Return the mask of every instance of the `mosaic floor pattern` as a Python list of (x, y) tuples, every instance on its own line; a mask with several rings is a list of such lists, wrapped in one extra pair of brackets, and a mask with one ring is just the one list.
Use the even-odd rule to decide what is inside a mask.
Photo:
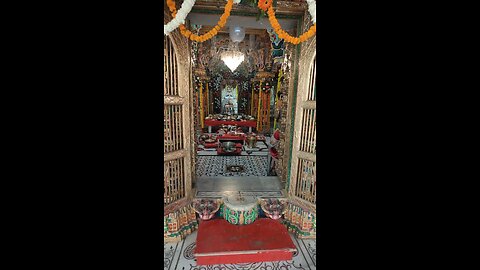
[(263, 270), (298, 269), (316, 269), (316, 239), (298, 239), (291, 235), (290, 235), (297, 249), (292, 261), (282, 261), (270, 262), (250, 263), (232, 264), (197, 266), (193, 252), (196, 244), (195, 242), (197, 232), (194, 232), (184, 240), (176, 243), (164, 243), (164, 270), (246, 270), (250, 269)]
[[(267, 176), (267, 170), (268, 160), (266, 156), (198, 156), (198, 164), (196, 173), (197, 177), (206, 176)], [(244, 167), (244, 171), (240, 172), (226, 172), (227, 165), (240, 165)]]

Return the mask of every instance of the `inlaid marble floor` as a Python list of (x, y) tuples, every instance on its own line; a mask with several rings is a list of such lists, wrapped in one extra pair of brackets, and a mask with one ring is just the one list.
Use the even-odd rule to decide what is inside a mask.
[(232, 264), (197, 266), (193, 253), (195, 246), (197, 232), (194, 232), (184, 240), (176, 243), (164, 243), (164, 270), (247, 270), (251, 269), (262, 270), (299, 269), (316, 269), (316, 239), (298, 239), (292, 235), (290, 235), (297, 249), (292, 261), (282, 261), (270, 262), (250, 263)]
[[(198, 156), (198, 164), (196, 173), (197, 177), (208, 176), (267, 176), (268, 170), (268, 161), (267, 156)], [(240, 172), (229, 172), (225, 169), (227, 165), (240, 165), (244, 167), (244, 171)]]

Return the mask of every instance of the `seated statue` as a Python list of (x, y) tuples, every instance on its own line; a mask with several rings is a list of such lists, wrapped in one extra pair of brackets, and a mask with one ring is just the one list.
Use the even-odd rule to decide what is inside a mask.
[(230, 114), (233, 113), (233, 104), (229, 101), (226, 105), (225, 103), (225, 107), (224, 110), (225, 108), (225, 113), (229, 114), (230, 112)]

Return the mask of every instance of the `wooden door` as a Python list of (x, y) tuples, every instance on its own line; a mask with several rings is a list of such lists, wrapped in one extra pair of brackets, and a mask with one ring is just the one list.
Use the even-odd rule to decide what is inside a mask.
[(316, 185), (317, 181), (316, 164), (316, 79), (316, 40), (315, 39), (304, 48), (302, 48), (299, 61), (299, 80), (295, 110), (294, 135), (292, 149), (291, 168), (290, 181), (288, 193), (291, 204), (287, 213), (287, 220), (291, 221), (301, 234), (300, 236), (311, 237), (315, 237), (315, 231), (316, 225), (315, 221), (316, 209)]
[(164, 202), (166, 205), (189, 197), (191, 192), (191, 184), (192, 172), (190, 144), (191, 144), (190, 131), (190, 125), (189, 94), (188, 81), (178, 79), (181, 78), (189, 78), (188, 69), (180, 67), (175, 47), (170, 37), (164, 37), (164, 44), (164, 127)]
[(191, 77), (190, 56), (187, 39), (176, 33), (172, 33), (168, 36), (164, 36), (164, 125), (164, 131), (163, 137), (164, 143), (164, 232), (165, 241), (177, 241), (193, 231), (196, 225), (195, 213), (191, 205), (192, 195), (192, 141), (193, 127), (191, 118), (192, 104), (190, 91)]

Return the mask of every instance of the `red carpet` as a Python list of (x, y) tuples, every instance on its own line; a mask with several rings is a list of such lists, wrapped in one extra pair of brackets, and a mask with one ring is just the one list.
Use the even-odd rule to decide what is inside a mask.
[(249, 225), (233, 225), (222, 219), (216, 219), (208, 221), (202, 221), (199, 226), (194, 254), (197, 260), (197, 265), (227, 264), (257, 262), (292, 260), (292, 255), (296, 248), (290, 237), (286, 228), (278, 221), (262, 218)]

